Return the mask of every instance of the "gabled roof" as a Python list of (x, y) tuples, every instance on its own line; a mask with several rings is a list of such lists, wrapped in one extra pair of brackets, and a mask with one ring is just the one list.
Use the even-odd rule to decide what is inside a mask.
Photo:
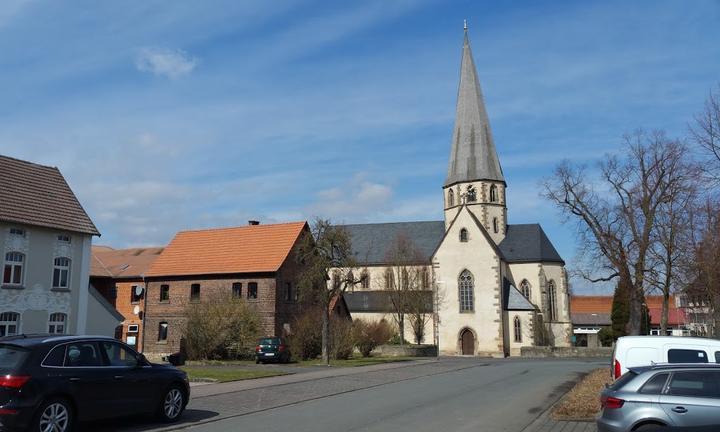
[(507, 278), (504, 278), (503, 283), (503, 309), (510, 311), (532, 311), (536, 309), (517, 289)]
[(564, 260), (560, 256), (544, 232), (539, 224), (517, 224), (513, 225), (508, 225), (506, 235), (499, 247), (508, 263), (539, 262), (554, 262), (564, 264)]
[(161, 247), (120, 249), (116, 250), (105, 246), (92, 246), (92, 256), (90, 276), (95, 277), (128, 278), (136, 278), (144, 276), (152, 264), (158, 257), (164, 248)]
[(476, 68), (474, 62), (466, 29), (464, 37), (456, 111), (455, 125), (453, 130), (452, 145), (447, 176), (445, 186), (460, 182), (483, 179), (488, 180), (505, 181), (493, 139)]
[(340, 225), (350, 234), (354, 256), (360, 265), (367, 265), (382, 264), (387, 262), (387, 253), (392, 247), (396, 238), (400, 235), (408, 236), (423, 257), (425, 262), (429, 263), (432, 255), (445, 234), (445, 226), (443, 221), (424, 221), (418, 222), (381, 223), (346, 225)]
[(58, 169), (0, 155), (0, 189), (2, 193), (0, 197), (0, 221), (30, 225), (95, 235), (101, 235), (81, 205), (64, 178)]
[(226, 228), (184, 231), (178, 233), (151, 266), (146, 276), (150, 277), (245, 273), (255, 273), (276, 272), (286, 260), (302, 232), (308, 230), (306, 221), (278, 224), (254, 225)]

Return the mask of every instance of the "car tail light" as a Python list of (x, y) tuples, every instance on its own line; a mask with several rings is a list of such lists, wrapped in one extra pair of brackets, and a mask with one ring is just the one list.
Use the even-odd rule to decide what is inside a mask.
[(614, 378), (617, 379), (621, 376), (621, 366), (620, 362), (616, 359), (614, 361)]
[(256, 346), (255, 350), (256, 352), (260, 352), (261, 350), (261, 348), (259, 344), (258, 346)]
[(279, 344), (279, 352), (284, 352), (286, 348), (286, 346), (281, 344), (280, 346)]
[(26, 382), (30, 379), (30, 376), (20, 376), (6, 375), (4, 376), (0, 376), (0, 387), (19, 389), (23, 387)]
[(618, 409), (623, 406), (625, 401), (621, 399), (610, 396), (601, 396), (601, 404), (602, 408), (607, 409)]
[(14, 415), (18, 413), (17, 410), (12, 409), (8, 409), (0, 408), (0, 415)]

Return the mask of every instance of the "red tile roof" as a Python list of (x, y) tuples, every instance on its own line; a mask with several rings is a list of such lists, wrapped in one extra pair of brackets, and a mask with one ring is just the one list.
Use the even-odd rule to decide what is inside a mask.
[(94, 277), (133, 278), (142, 277), (149, 269), (152, 264), (158, 257), (164, 248), (160, 247), (121, 249), (116, 250), (105, 246), (92, 246), (92, 258), (90, 275)]
[(0, 188), (2, 195), (0, 202), (0, 221), (52, 228), (94, 235), (100, 235), (97, 229), (77, 199), (63, 176), (57, 168), (45, 166), (0, 155)]
[[(571, 299), (570, 309), (572, 314), (607, 314), (611, 313), (613, 296), (572, 296)], [(662, 308), (662, 296), (646, 296), (645, 300), (650, 313), (652, 325), (659, 325)], [(669, 300), (668, 317), (668, 324), (673, 325), (678, 325), (685, 322), (685, 317), (683, 311), (676, 308), (675, 296), (671, 296)]]
[(276, 272), (287, 258), (302, 232), (308, 229), (305, 221), (279, 224), (255, 225), (227, 228), (186, 231), (179, 232), (152, 265), (146, 276), (173, 276), (265, 272)]

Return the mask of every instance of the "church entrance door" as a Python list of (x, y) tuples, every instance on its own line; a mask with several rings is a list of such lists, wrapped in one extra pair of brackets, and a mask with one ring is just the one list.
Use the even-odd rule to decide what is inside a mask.
[(474, 355), (474, 337), (473, 332), (468, 329), (464, 329), (461, 335), (462, 355)]

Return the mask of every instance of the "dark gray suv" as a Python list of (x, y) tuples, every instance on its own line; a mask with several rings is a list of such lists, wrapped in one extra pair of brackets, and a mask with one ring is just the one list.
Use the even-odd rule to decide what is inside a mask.
[(665, 364), (632, 368), (601, 393), (602, 410), (596, 421), (599, 432), (622, 432), (654, 430), (666, 426), (687, 427), (720, 425), (720, 365), (706, 364)]

